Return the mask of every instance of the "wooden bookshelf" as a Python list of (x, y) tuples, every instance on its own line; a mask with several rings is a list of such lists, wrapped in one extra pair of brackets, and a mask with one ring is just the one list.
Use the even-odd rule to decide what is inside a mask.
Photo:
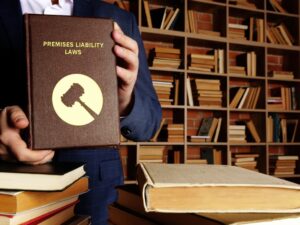
[[(135, 166), (140, 160), (140, 149), (160, 146), (165, 147), (161, 156), (161, 161), (165, 163), (203, 163), (203, 153), (208, 151), (217, 152), (222, 164), (232, 165), (237, 161), (241, 154), (252, 155), (254, 159), (246, 167), (253, 167), (260, 172), (273, 175), (273, 166), (271, 158), (277, 155), (300, 156), (300, 120), (295, 132), (295, 137), (291, 142), (291, 133), (296, 128), (289, 128), (294, 121), (300, 119), (300, 2), (295, 0), (275, 0), (284, 8), (282, 12), (272, 6), (270, 0), (261, 0), (251, 4), (244, 0), (231, 1), (227, 0), (180, 0), (175, 3), (171, 0), (148, 0), (149, 10), (161, 8), (166, 8), (166, 16), (172, 10), (179, 9), (179, 13), (170, 29), (148, 27), (143, 2), (145, 0), (131, 1), (124, 0), (136, 17), (149, 61), (151, 75), (161, 77), (171, 80), (172, 87), (168, 93), (171, 103), (162, 104), (165, 124), (155, 142), (122, 142), (120, 148), (125, 176), (128, 182), (135, 179)], [(193, 82), (198, 79), (219, 80), (222, 102), (217, 106), (211, 106), (207, 104), (200, 104), (195, 101), (191, 105), (189, 93), (194, 97)], [(175, 67), (166, 66), (158, 67), (151, 64), (150, 53), (154, 47), (163, 47), (179, 49), (180, 53), (178, 59), (180, 63)], [(207, 117), (222, 118), (218, 138), (209, 142), (199, 142), (191, 141), (190, 136), (197, 136), (202, 120)], [(229, 134), (230, 126), (245, 121), (252, 120), (260, 139), (259, 143), (249, 137), (249, 133), (246, 128), (246, 141), (230, 141)], [(243, 87), (250, 90), (245, 97), (245, 106), (231, 108), (230, 104), (236, 87)], [(275, 27), (283, 23), (287, 33), (279, 33), (281, 42), (270, 41), (268, 32), (270, 27)], [(274, 175), (300, 183), (300, 161), (296, 161), (294, 173)], [(183, 132), (183, 138), (168, 140), (168, 127), (178, 126), (183, 124), (183, 131), (175, 131), (179, 133)], [(269, 117), (279, 117), (279, 127), (273, 128), (269, 126)], [(279, 129), (279, 139), (274, 141), (274, 130)], [(255, 92), (257, 96), (255, 107), (250, 102), (254, 100)], [(288, 132), (287, 138), (283, 138), (281, 132)], [(273, 87), (283, 91), (277, 95)], [(191, 60), (193, 54), (201, 60)], [(191, 91), (188, 90), (188, 80), (191, 84)], [(289, 121), (289, 125), (284, 128), (285, 121)], [(210, 93), (200, 91), (202, 96)], [(274, 28), (280, 32), (285, 32), (280, 28)], [(281, 101), (285, 107), (280, 108)]]

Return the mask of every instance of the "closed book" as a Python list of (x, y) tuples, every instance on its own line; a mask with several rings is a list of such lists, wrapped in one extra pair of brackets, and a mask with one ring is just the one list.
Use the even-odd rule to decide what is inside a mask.
[(41, 206), (41, 207), (36, 208), (29, 210), (24, 211), (14, 214), (4, 214), (0, 213), (0, 224), (3, 225), (20, 225), (18, 224), (27, 225), (32, 225), (41, 224), (42, 221), (49, 218), (50, 217), (61, 211), (78, 203), (78, 196), (74, 196), (74, 197), (61, 200), (51, 204)]
[(77, 180), (85, 174), (84, 164), (80, 163), (66, 162), (61, 163), (59, 162), (42, 164), (33, 166), (19, 163), (3, 162), (0, 163), (0, 189), (17, 190), (30, 190), (49, 191), (62, 190)]
[(28, 15), (25, 18), (27, 75), (28, 85), (28, 117), (30, 122), (28, 147), (35, 149), (50, 149), (76, 147), (85, 147), (115, 145), (119, 144), (119, 120), (116, 67), (116, 58), (112, 51), (114, 44), (111, 35), (113, 28), (113, 21), (109, 19), (72, 17), (47, 15)]
[(154, 163), (139, 163), (137, 169), (137, 179), (140, 190), (142, 194), (143, 202), (146, 211), (183, 213), (190, 212), (231, 212), (248, 213), (252, 212), (261, 213), (266, 212), (270, 213), (287, 212), (300, 212), (300, 185), (268, 175), (234, 166), (224, 165), (170, 164)]
[(0, 212), (5, 213), (15, 213), (35, 208), (44, 205), (49, 204), (56, 201), (78, 195), (88, 191), (88, 177), (82, 177), (66, 188), (61, 191), (46, 191), (48, 192), (42, 191), (0, 191)]
[(276, 224), (277, 225), (296, 224), (300, 223), (300, 213), (168, 213), (150, 212), (146, 212), (143, 206), (143, 201), (138, 188), (137, 184), (128, 184), (117, 187), (118, 195), (117, 205), (121, 207), (128, 212), (137, 215), (150, 219), (162, 225), (180, 225), (193, 224), (214, 225), (272, 225)]

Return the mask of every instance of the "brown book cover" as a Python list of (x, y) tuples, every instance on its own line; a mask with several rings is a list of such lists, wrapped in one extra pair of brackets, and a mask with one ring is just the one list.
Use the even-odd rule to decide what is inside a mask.
[(45, 15), (25, 15), (27, 72), (28, 88), (28, 116), (30, 121), (29, 132), (29, 146), (34, 149), (49, 149), (75, 147), (88, 147), (114, 145), (119, 144), (119, 120), (116, 67), (116, 60), (112, 50), (114, 43), (111, 37), (111, 33), (113, 29), (113, 21), (109, 19), (97, 18), (87, 18)]

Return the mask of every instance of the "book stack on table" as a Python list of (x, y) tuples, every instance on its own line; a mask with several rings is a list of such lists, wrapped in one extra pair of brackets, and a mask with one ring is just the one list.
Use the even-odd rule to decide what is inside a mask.
[(35, 225), (39, 224), (46, 225), (78, 225), (88, 225), (90, 222), (90, 217), (81, 215), (75, 215), (74, 209), (79, 200), (79, 195), (88, 191), (88, 178), (85, 176), (84, 165), (79, 163), (50, 163), (34, 166), (17, 163), (1, 162), (0, 167), (0, 225), (15, 225), (19, 224), (28, 225)]

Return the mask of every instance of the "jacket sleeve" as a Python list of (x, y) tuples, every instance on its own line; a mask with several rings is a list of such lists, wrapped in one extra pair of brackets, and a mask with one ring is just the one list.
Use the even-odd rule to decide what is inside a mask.
[(139, 49), (139, 69), (137, 79), (134, 90), (134, 103), (131, 112), (125, 118), (121, 119), (121, 132), (123, 136), (129, 139), (137, 141), (146, 141), (150, 139), (155, 133), (159, 126), (161, 120), (162, 112), (161, 107), (154, 89), (153, 86), (148, 66), (144, 46), (136, 22), (135, 17), (131, 14), (132, 38), (137, 41)]

